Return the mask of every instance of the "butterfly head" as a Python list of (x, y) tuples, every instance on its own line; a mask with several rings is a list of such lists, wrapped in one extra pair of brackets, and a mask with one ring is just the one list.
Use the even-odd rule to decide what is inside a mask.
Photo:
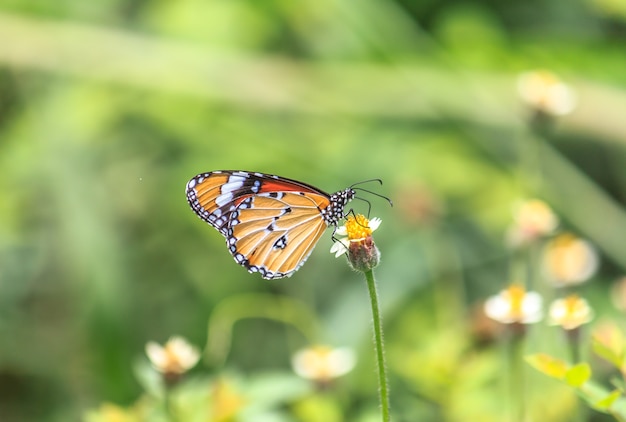
[(338, 222), (345, 217), (344, 208), (355, 196), (355, 191), (351, 188), (346, 188), (345, 190), (336, 192), (329, 197), (330, 203), (326, 208), (322, 210), (322, 215), (325, 221), (329, 225), (333, 225), (337, 226)]

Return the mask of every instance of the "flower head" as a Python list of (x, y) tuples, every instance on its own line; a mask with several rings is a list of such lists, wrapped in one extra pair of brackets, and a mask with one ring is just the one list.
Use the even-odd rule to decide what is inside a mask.
[(146, 344), (146, 353), (153, 367), (164, 375), (167, 380), (175, 380), (181, 375), (196, 365), (200, 357), (199, 349), (191, 345), (182, 337), (175, 336), (170, 338), (166, 344), (162, 346), (154, 342), (150, 342)]
[(513, 246), (519, 246), (527, 244), (552, 233), (556, 228), (559, 222), (557, 217), (546, 203), (537, 199), (532, 199), (519, 204), (514, 213), (514, 222), (508, 233), (508, 241)]
[(210, 420), (214, 422), (227, 422), (236, 420), (237, 415), (246, 404), (246, 399), (231, 382), (225, 379), (217, 379), (214, 384), (212, 390), (212, 412)]
[(320, 383), (326, 383), (349, 372), (354, 368), (356, 361), (354, 353), (350, 348), (332, 348), (328, 346), (320, 345), (316, 345), (299, 351), (292, 357), (292, 366), (297, 375)]
[(572, 330), (590, 321), (594, 315), (593, 311), (588, 304), (586, 300), (574, 294), (564, 298), (553, 301), (549, 309), (550, 325), (560, 325), (566, 330)]
[(109, 403), (103, 403), (98, 409), (88, 413), (87, 420), (101, 421), (106, 422), (136, 422), (138, 418), (137, 412), (134, 412), (133, 409), (126, 409), (117, 405)]
[(546, 247), (543, 254), (543, 267), (545, 275), (556, 287), (579, 284), (590, 278), (596, 272), (598, 265), (598, 257), (596, 252), (590, 243), (569, 233), (565, 233), (558, 236), (549, 243)]
[(576, 106), (576, 97), (574, 92), (568, 85), (563, 82), (553, 73), (545, 70), (539, 70), (523, 73), (518, 79), (518, 91), (523, 101), (527, 103), (532, 108), (548, 115), (557, 116), (565, 115), (571, 112)]
[(542, 298), (537, 292), (527, 292), (524, 287), (518, 284), (513, 284), (498, 294), (487, 299), (485, 303), (485, 314), (489, 317), (502, 323), (509, 324), (515, 323), (528, 324), (537, 322), (541, 320), (543, 316), (542, 309)]
[(374, 243), (371, 235), (380, 225), (382, 220), (378, 218), (368, 220), (364, 215), (349, 215), (345, 224), (337, 229), (335, 234), (346, 237), (338, 239), (331, 248), (330, 252), (335, 254), (336, 257), (347, 253), (349, 261), (353, 268), (360, 271), (367, 271), (377, 266), (380, 258), (380, 253)]

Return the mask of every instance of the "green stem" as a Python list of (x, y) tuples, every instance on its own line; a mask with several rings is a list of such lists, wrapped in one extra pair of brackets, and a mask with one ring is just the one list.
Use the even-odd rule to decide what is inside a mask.
[(522, 422), (525, 417), (524, 413), (525, 397), (525, 378), (524, 373), (525, 367), (523, 361), (523, 354), (525, 331), (525, 327), (521, 325), (510, 326), (509, 341), (508, 347), (509, 351), (508, 361), (510, 377), (509, 382), (510, 384), (509, 388), (511, 411), (511, 421), (516, 422)]
[(580, 362), (580, 337), (581, 333), (580, 331), (580, 327), (576, 327), (576, 328), (568, 330), (564, 330), (567, 340), (569, 347), (572, 360), (572, 364), (575, 365)]
[(163, 403), (166, 417), (167, 422), (176, 422), (176, 418), (173, 411), (172, 407), (172, 403), (171, 390), (170, 386), (166, 386), (165, 389), (164, 395), (164, 399)]
[(390, 422), (389, 395), (388, 381), (387, 379), (383, 340), (382, 320), (380, 314), (378, 300), (378, 296), (375, 279), (372, 270), (364, 271), (368, 287), (371, 303), (374, 328), (374, 336), (377, 359), (379, 382), (380, 401), (382, 414), (382, 422)]

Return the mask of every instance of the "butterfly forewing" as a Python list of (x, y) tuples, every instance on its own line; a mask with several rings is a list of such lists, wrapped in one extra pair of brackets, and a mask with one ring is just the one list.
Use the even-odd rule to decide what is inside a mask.
[(229, 250), (237, 262), (252, 272), (258, 272), (267, 279), (291, 276), (305, 261), (328, 225), (327, 207), (337, 209), (342, 213), (343, 207), (350, 197), (332, 207), (329, 195), (309, 185), (294, 180), (256, 173), (237, 171), (217, 171), (196, 176), (187, 184), (187, 198), (193, 210), (204, 220), (220, 231), (225, 238)]

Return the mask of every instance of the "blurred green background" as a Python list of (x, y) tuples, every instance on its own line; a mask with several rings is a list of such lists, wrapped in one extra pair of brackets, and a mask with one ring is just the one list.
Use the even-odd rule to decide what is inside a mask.
[[(105, 402), (131, 407), (145, 391), (132, 368), (143, 359), (145, 342), (181, 334), (200, 347), (212, 341), (206, 325), (217, 306), (242, 295), (286, 296), (302, 302), (301, 318), (320, 327), (318, 338), (306, 339), (295, 327), (259, 317), (237, 322), (225, 362), (214, 363), (208, 355), (192, 374), (199, 379), (227, 372), (245, 380), (268, 371), (290, 375), (290, 356), (309, 341), (352, 347), (358, 354), (357, 367), (324, 396), (335, 404), (332, 417), (305, 411), (295, 398), (274, 411), (277, 421), (377, 421), (377, 390), (369, 304), (363, 279), (330, 254), (330, 230), (307, 262), (292, 278), (267, 282), (234, 264), (221, 236), (191, 213), (183, 192), (186, 181), (198, 173), (222, 168), (265, 172), (302, 180), (330, 193), (362, 180), (381, 177), (385, 185), (372, 188), (394, 200), (394, 208), (372, 196), (372, 215), (384, 220), (375, 237), (383, 259), (377, 273), (385, 321), (394, 421), (500, 421), (506, 412), (500, 380), (504, 363), (498, 343), (478, 344), (469, 317), (479, 302), (511, 282), (513, 254), (504, 241), (514, 202), (522, 198), (541, 197), (555, 209), (563, 227), (593, 242), (601, 257), (600, 270), (582, 290), (596, 311), (596, 320), (620, 316), (609, 300), (610, 285), (625, 269), (626, 133), (626, 3), (607, 0), (565, 0), (520, 2), (377, 0), (350, 1), (136, 0), (64, 1), (4, 0), (0, 3), (0, 421), (76, 421)], [(531, 112), (517, 96), (518, 74), (540, 67), (555, 72), (576, 91), (577, 108), (545, 130), (533, 130), (529, 123)], [(570, 421), (577, 408), (572, 391), (529, 370), (529, 413), (557, 421)], [(560, 336), (543, 322), (538, 325), (528, 351), (560, 351)], [(366, 212), (368, 207), (355, 201), (356, 211)], [(265, 302), (259, 298), (259, 316), (265, 312)], [(538, 272), (537, 261), (530, 260), (531, 272)], [(592, 420), (610, 420), (591, 412)]]

